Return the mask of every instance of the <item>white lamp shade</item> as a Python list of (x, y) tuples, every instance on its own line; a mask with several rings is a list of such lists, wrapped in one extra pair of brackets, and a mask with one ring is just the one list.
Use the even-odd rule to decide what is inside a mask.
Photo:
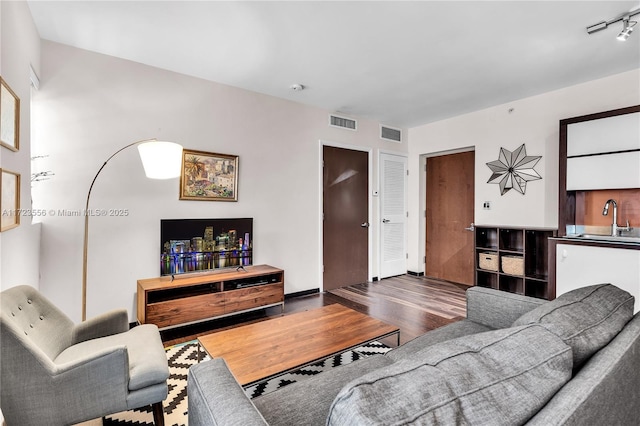
[(146, 176), (152, 179), (169, 179), (181, 176), (182, 151), (183, 147), (177, 143), (162, 141), (150, 141), (138, 144), (138, 149)]

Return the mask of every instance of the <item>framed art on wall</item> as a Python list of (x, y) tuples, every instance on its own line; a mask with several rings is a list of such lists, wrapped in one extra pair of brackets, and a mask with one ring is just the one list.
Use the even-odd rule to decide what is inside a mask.
[(20, 111), (20, 101), (16, 94), (11, 89), (2, 77), (0, 77), (0, 145), (14, 151), (18, 151), (19, 147), (19, 133)]
[(20, 206), (20, 174), (3, 169), (0, 169), (0, 232), (2, 232), (19, 226), (20, 220), (20, 216), (19, 212)]
[(183, 149), (183, 153), (180, 183), (180, 194), (179, 199), (184, 200), (229, 201), (237, 201), (238, 169), (238, 156)]

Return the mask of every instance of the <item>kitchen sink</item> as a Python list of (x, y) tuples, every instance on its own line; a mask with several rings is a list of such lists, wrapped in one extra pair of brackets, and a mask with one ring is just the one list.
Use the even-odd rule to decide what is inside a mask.
[(640, 236), (617, 236), (597, 234), (590, 234), (584, 233), (582, 234), (577, 234), (567, 235), (568, 238), (572, 238), (588, 240), (602, 241), (622, 243), (640, 243)]

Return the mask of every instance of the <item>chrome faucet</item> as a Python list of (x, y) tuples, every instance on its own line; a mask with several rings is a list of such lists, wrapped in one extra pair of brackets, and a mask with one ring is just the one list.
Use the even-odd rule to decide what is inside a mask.
[(608, 215), (609, 207), (611, 203), (613, 206), (613, 212), (611, 236), (618, 236), (619, 231), (628, 231), (632, 228), (630, 228), (628, 220), (626, 221), (626, 227), (622, 227), (617, 224), (617, 204), (615, 200), (611, 199), (606, 201), (604, 206), (603, 213), (604, 216)]

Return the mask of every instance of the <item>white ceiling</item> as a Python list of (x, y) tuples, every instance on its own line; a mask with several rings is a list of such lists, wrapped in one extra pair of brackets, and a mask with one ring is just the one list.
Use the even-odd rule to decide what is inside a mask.
[[(410, 127), (458, 115), (640, 67), (640, 24), (626, 43), (615, 40), (623, 24), (617, 23), (602, 31), (588, 36), (586, 27), (640, 7), (637, 1), (471, 1), (377, 1), (272, 2), (172, 1), (28, 1), (41, 38), (323, 108), (335, 112), (372, 119), (391, 126)], [(305, 85), (305, 91), (295, 93), (289, 87), (295, 83)]]

